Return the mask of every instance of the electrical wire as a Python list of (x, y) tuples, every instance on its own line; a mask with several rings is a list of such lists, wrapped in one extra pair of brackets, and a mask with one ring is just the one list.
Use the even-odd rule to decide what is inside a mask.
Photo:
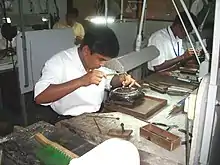
[(57, 3), (57, 2), (58, 1), (54, 0), (54, 4), (56, 9), (57, 19), (59, 20), (60, 19), (59, 14), (59, 9)]

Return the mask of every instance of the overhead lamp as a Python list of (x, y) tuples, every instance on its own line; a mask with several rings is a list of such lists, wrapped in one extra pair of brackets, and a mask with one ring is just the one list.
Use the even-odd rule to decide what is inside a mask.
[(2, 18), (4, 23), (7, 23), (5, 22), (10, 23), (11, 23), (11, 19), (8, 17), (6, 18)]
[(42, 21), (44, 22), (47, 22), (48, 20), (48, 18), (44, 17), (42, 17)]
[(115, 22), (115, 17), (108, 16), (106, 20), (105, 16), (89, 16), (84, 20), (87, 20), (95, 24), (102, 25), (108, 23), (106, 24), (111, 24)]

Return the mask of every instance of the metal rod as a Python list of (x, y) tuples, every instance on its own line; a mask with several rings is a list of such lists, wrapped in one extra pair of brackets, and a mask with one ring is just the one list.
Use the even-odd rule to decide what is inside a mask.
[(124, 5), (124, 0), (121, 0), (121, 8), (120, 17), (120, 21), (123, 21), (123, 17)]
[(200, 43), (205, 54), (206, 59), (209, 60), (210, 58), (210, 56), (205, 46), (199, 33), (194, 23), (188, 10), (183, 0), (180, 0), (181, 3), (183, 8), (186, 13), (191, 24), (193, 28)]
[[(22, 45), (23, 51), (24, 63), (25, 79), (25, 83), (24, 87), (28, 87), (29, 85), (28, 71), (27, 67), (28, 69), (27, 62), (27, 55), (26, 40), (24, 28), (24, 24), (23, 11), (23, 0), (19, 0), (18, 3), (19, 1), (19, 8), (20, 22), (20, 26), (22, 34)], [(24, 121), (24, 122), (25, 127), (28, 123), (27, 118), (26, 107), (24, 94), (21, 94), (20, 96), (20, 100), (22, 112), (23, 117)]]
[(186, 165), (189, 165), (190, 153), (190, 149), (189, 134), (189, 120), (187, 115), (186, 118), (186, 137), (185, 135), (186, 141)]
[(102, 133), (102, 132), (96, 120), (95, 119), (94, 117), (93, 119), (100, 133), (101, 135)]
[(140, 49), (142, 41), (142, 31), (143, 27), (144, 17), (146, 6), (146, 0), (143, 1), (142, 10), (141, 17), (139, 27), (139, 31), (137, 36), (136, 45), (136, 49), (134, 50), (139, 51), (140, 51)]
[(118, 117), (106, 116), (92, 115), (87, 115), (86, 117), (100, 118), (112, 119), (119, 120), (121, 119)]
[(201, 64), (200, 59), (199, 61), (198, 55), (193, 44), (191, 39), (187, 30), (184, 22), (183, 21), (179, 11), (176, 4), (174, 0), (172, 0), (174, 7), (179, 17), (184, 29), (186, 33), (190, 43), (195, 54), (195, 56), (199, 65)]
[(210, 12), (211, 7), (210, 6), (206, 14), (204, 19), (199, 28), (199, 30), (201, 33), (204, 27), (204, 25), (207, 19)]
[(20, 26), (21, 30), (20, 28), (22, 35), (22, 42), (23, 58), (24, 68), (25, 82), (24, 87), (28, 87), (29, 85), (28, 69), (27, 54), (26, 39), (24, 27), (24, 23), (23, 10), (23, 0), (19, 0), (19, 10), (20, 22)]
[(108, 13), (108, 0), (105, 0), (105, 23), (107, 26)]

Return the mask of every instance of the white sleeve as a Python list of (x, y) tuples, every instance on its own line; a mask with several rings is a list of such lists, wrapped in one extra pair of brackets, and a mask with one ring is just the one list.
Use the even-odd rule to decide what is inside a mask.
[[(42, 74), (41, 77), (35, 85), (34, 95), (34, 99), (35, 98), (47, 88), (52, 84), (60, 84), (62, 80), (62, 64), (63, 66), (62, 60), (58, 57), (53, 56), (50, 60), (46, 62), (42, 70)], [(50, 105), (51, 103), (47, 104), (43, 104), (46, 105)]]
[(165, 50), (166, 50), (164, 46), (165, 44), (163, 39), (162, 36), (158, 35), (154, 35), (150, 37), (149, 40), (148, 46), (154, 45), (152, 46), (154, 46), (158, 49), (160, 53), (158, 57), (149, 62), (148, 63), (148, 68), (153, 71), (154, 71), (154, 66), (156, 66), (160, 65), (165, 62)]

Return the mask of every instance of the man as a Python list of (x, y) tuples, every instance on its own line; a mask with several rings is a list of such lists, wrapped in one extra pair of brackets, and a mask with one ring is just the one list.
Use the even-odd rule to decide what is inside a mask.
[(53, 29), (64, 28), (72, 28), (74, 36), (75, 36), (77, 40), (82, 40), (85, 34), (85, 33), (84, 29), (82, 25), (75, 20), (78, 18), (79, 13), (78, 9), (74, 8), (71, 11), (66, 14), (66, 21), (64, 22), (60, 22), (56, 23), (53, 27)]
[(128, 85), (132, 86), (135, 82), (130, 75), (112, 76), (106, 75), (110, 73), (112, 75), (113, 71), (103, 67), (106, 61), (117, 56), (119, 52), (119, 44), (117, 38), (112, 30), (104, 26), (105, 27), (96, 27), (87, 32), (84, 38), (80, 47), (74, 47), (59, 53), (54, 56), (48, 61), (46, 63), (42, 71), (42, 76), (35, 86), (35, 100), (37, 104), (50, 105), (54, 111), (55, 111), (60, 115), (67, 115), (76, 116), (85, 113), (95, 112), (99, 110), (104, 96), (104, 90), (123, 85)]
[[(173, 23), (170, 27), (165, 28), (154, 33), (153, 33), (149, 39), (149, 46), (152, 45), (156, 46), (159, 51), (160, 51), (160, 55), (156, 58), (149, 62), (148, 63), (148, 69), (151, 71), (155, 72), (167, 70), (177, 67), (180, 62), (185, 62), (190, 59), (191, 59), (191, 54), (188, 50), (184, 52), (182, 40), (186, 37), (186, 33), (180, 20), (179, 16), (177, 15)], [(185, 12), (180, 12), (181, 16), (186, 27), (188, 32), (192, 32), (193, 29), (187, 16)], [(193, 20), (196, 25), (197, 26), (198, 26), (196, 17), (192, 14), (191, 15)]]

